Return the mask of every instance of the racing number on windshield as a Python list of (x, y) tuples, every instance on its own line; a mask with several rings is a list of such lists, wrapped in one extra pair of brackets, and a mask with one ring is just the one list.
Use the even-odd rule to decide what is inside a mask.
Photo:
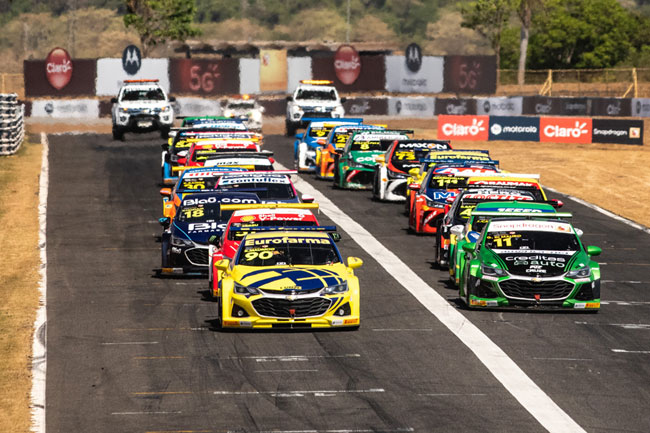
[(337, 144), (341, 144), (341, 145), (346, 143), (348, 136), (344, 134), (342, 135), (337, 135), (335, 140)]
[(245, 253), (245, 257), (246, 261), (252, 261), (256, 259), (257, 258), (264, 260), (270, 259), (273, 255), (273, 251), (251, 251)]
[(513, 246), (512, 245), (511, 237), (506, 237), (504, 238), (494, 238), (494, 241), (497, 247), (497, 248), (501, 248), (504, 246), (509, 247)]
[(185, 218), (199, 218), (203, 216), (204, 216), (204, 210), (200, 208), (196, 209), (183, 209), (182, 211)]
[(396, 151), (394, 155), (396, 156), (398, 160), (414, 160), (416, 159), (414, 153), (411, 151)]
[(446, 185), (452, 184), (456, 184), (458, 183), (458, 179), (450, 178), (441, 178), (439, 179), (435, 179), (435, 181), (438, 185), (438, 186), (442, 187)]
[(360, 150), (368, 150), (370, 147), (368, 143), (360, 143)]
[(186, 181), (188, 182), (184, 182), (184, 188), (187, 189), (191, 190), (204, 189), (206, 188), (205, 183), (204, 181)]

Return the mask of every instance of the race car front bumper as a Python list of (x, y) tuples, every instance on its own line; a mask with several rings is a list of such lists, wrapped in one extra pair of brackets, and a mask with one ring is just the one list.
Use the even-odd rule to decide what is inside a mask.
[(177, 246), (171, 245), (169, 252), (169, 267), (162, 268), (162, 273), (167, 274), (200, 275), (207, 275), (209, 272), (209, 247), (206, 245), (195, 245), (190, 247), (186, 246)]

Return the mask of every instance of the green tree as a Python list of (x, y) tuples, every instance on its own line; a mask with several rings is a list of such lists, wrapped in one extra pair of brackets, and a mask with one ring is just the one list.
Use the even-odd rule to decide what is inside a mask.
[(497, 83), (499, 83), (500, 58), (502, 34), (507, 27), (509, 21), (515, 9), (517, 0), (477, 0), (461, 7), (461, 11), (463, 18), (462, 26), (468, 28), (475, 30), (489, 41), (496, 55), (497, 73)]
[(633, 47), (632, 40), (637, 30), (639, 23), (630, 12), (623, 8), (617, 0), (547, 0), (544, 13), (537, 14), (533, 19), (533, 32), (530, 39), (531, 54), (528, 61), (529, 66), (535, 69), (592, 68), (600, 68), (613, 67), (627, 58)]
[(195, 0), (124, 0), (128, 12), (124, 17), (124, 23), (127, 28), (133, 26), (139, 35), (142, 47), (143, 56), (147, 56), (155, 45), (171, 40), (184, 41), (187, 37), (196, 35), (200, 32), (192, 26), (195, 9)]

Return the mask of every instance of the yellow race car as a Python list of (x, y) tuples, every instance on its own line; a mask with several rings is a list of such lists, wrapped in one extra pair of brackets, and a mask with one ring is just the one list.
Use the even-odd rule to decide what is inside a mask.
[(334, 242), (338, 237), (334, 227), (321, 226), (317, 227), (256, 227), (242, 230), (250, 232), (241, 243), (233, 260), (223, 259), (214, 264), (216, 271), (222, 271), (218, 300), (218, 313), (221, 328), (358, 328), (360, 324), (359, 304), (360, 300), (358, 280), (353, 271), (362, 265), (362, 259), (350, 256), (345, 264)]

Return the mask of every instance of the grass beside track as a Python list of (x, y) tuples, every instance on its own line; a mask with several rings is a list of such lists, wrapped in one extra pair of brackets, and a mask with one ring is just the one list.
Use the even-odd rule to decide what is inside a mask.
[(0, 272), (0, 298), (3, 302), (0, 306), (0, 432), (30, 432), (31, 416), (30, 412), (31, 364), (33, 325), (39, 301), (39, 294), (38, 290), (40, 257), (38, 247), (38, 195), (42, 148), (36, 139), (24, 143), (16, 155), (0, 157), (0, 183), (2, 190), (0, 197), (0, 245), (2, 245), (2, 268)]

